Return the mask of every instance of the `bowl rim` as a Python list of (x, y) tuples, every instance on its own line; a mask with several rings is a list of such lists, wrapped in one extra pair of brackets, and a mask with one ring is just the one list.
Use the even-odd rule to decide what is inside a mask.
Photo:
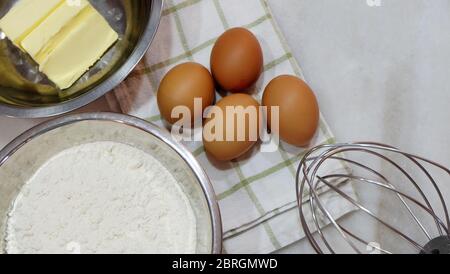
[(40, 124), (26, 131), (17, 137), (7, 145), (0, 151), (0, 167), (7, 162), (10, 157), (28, 143), (38, 137), (56, 129), (72, 124), (85, 121), (104, 121), (115, 122), (124, 125), (133, 127), (148, 133), (166, 144), (178, 154), (186, 163), (191, 169), (199, 182), (205, 196), (209, 209), (212, 227), (212, 241), (211, 254), (222, 254), (222, 248), (223, 238), (222, 231), (222, 223), (220, 210), (212, 184), (208, 176), (197, 160), (184, 145), (173, 139), (171, 135), (157, 126), (149, 122), (133, 116), (123, 114), (106, 112), (99, 112), (97, 113), (87, 113), (67, 115)]
[(123, 65), (110, 76), (94, 88), (77, 97), (64, 102), (49, 106), (37, 107), (24, 107), (5, 104), (0, 102), (0, 115), (1, 115), (13, 118), (47, 118), (67, 113), (85, 106), (98, 99), (118, 86), (134, 69), (147, 52), (157, 32), (162, 14), (163, 8), (163, 0), (151, 0), (150, 10), (150, 17), (148, 21), (144, 32), (130, 56)]

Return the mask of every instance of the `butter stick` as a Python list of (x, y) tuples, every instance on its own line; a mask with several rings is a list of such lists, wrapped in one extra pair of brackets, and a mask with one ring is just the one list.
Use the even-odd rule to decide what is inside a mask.
[(31, 57), (35, 59), (40, 50), (58, 33), (72, 20), (90, 3), (86, 0), (79, 0), (79, 5), (70, 4), (70, 1), (65, 1), (38, 26), (25, 37), (21, 42), (21, 46)]
[(24, 38), (49, 15), (62, 3), (66, 0), (19, 0), (12, 8), (0, 21), (0, 28), (15, 45), (19, 47), (22, 40)]
[(91, 66), (95, 64), (114, 43), (118, 38), (118, 34), (112, 29), (108, 23), (96, 9), (89, 4), (72, 20), (42, 48), (34, 58), (40, 66), (40, 70), (47, 75), (47, 77), (62, 89), (68, 88), (86, 72)]

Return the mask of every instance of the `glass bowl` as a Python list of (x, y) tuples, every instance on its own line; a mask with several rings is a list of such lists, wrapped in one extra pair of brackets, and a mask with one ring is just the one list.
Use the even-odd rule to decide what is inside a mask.
[(172, 139), (169, 133), (164, 132), (156, 126), (137, 118), (120, 114), (104, 113), (94, 113), (90, 114), (80, 114), (63, 117), (40, 125), (24, 133), (0, 151), (0, 252), (5, 252), (6, 225), (11, 208), (24, 183), (36, 172), (38, 168), (53, 156), (64, 150), (78, 145), (95, 142), (106, 141), (116, 142), (132, 146), (150, 154), (160, 161), (162, 165), (168, 169), (177, 181), (188, 198), (195, 214), (197, 225), (197, 246), (196, 253), (202, 254), (221, 253), (222, 249), (222, 229), (219, 209), (212, 186), (206, 174), (194, 157), (188, 150)]

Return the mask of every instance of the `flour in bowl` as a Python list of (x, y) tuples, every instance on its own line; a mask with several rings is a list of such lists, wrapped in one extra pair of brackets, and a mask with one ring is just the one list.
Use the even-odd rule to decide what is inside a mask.
[(99, 142), (77, 146), (59, 153), (44, 164), (23, 187), (10, 213), (7, 225), (6, 248), (7, 253), (156, 253), (196, 253), (196, 219), (189, 201), (173, 176), (162, 164), (151, 155), (127, 145), (110, 142)]

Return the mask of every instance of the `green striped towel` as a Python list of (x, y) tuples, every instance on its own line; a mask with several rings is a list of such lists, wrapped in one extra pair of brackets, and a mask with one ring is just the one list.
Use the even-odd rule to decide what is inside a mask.
[[(260, 101), (264, 88), (270, 80), (281, 74), (295, 74), (303, 78), (302, 72), (287, 45), (273, 18), (267, 2), (262, 0), (166, 0), (160, 28), (153, 44), (143, 60), (129, 78), (118, 87), (108, 98), (110, 105), (125, 113), (140, 117), (164, 127), (160, 117), (155, 96), (160, 80), (174, 66), (182, 62), (195, 61), (209, 67), (210, 52), (215, 41), (225, 30), (237, 26), (243, 26), (249, 29), (257, 36), (263, 47), (265, 60), (264, 74), (256, 85), (258, 93), (254, 96)], [(259, 146), (249, 155), (230, 163), (217, 163), (206, 156), (201, 142), (186, 142), (186, 146), (196, 157), (208, 174), (214, 186), (222, 213), (225, 242), (224, 251), (230, 253), (270, 253), (288, 245), (304, 237), (299, 222), (298, 211), (296, 207), (295, 173), (300, 160), (306, 150), (284, 144), (276, 153), (261, 153)], [(351, 211), (350, 205), (339, 202), (338, 198), (329, 193), (325, 193), (324, 200), (333, 204), (334, 216), (339, 217)], [(334, 139), (327, 125), (322, 119), (320, 129), (312, 145), (331, 143)], [(335, 170), (344, 168), (339, 162), (328, 168)], [(344, 186), (344, 190), (353, 194), (351, 186)]]

